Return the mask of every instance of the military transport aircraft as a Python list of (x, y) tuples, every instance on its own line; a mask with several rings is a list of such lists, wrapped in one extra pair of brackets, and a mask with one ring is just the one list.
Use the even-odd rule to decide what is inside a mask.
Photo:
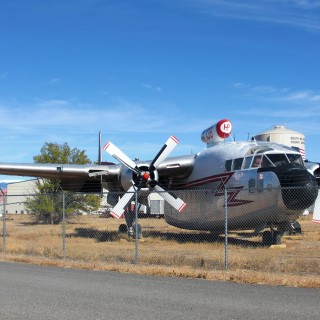
[[(127, 220), (130, 211), (126, 210), (136, 191), (140, 193), (157, 192), (170, 206), (165, 207), (165, 218), (168, 224), (185, 229), (210, 231), (215, 234), (224, 233), (226, 208), (228, 216), (228, 230), (250, 229), (260, 231), (267, 227), (271, 229), (263, 233), (263, 243), (279, 243), (283, 233), (291, 229), (291, 224), (309, 207), (315, 202), (318, 194), (318, 185), (313, 175), (307, 171), (300, 153), (288, 147), (274, 143), (254, 141), (237, 142), (225, 140), (230, 136), (232, 126), (230, 121), (225, 119), (203, 131), (201, 138), (208, 147), (196, 154), (167, 158), (179, 142), (174, 136), (170, 137), (152, 161), (133, 161), (111, 142), (105, 144), (104, 149), (121, 163), (102, 163), (95, 165), (47, 164), (22, 164), (0, 163), (0, 174), (40, 177), (45, 178), (59, 178), (63, 189), (67, 191), (99, 192), (102, 186), (108, 190), (108, 203), (114, 206), (111, 215), (116, 218), (125, 214), (128, 227), (132, 229), (133, 218)], [(146, 204), (146, 197), (139, 197), (138, 203)], [(120, 199), (118, 192), (125, 192)]]

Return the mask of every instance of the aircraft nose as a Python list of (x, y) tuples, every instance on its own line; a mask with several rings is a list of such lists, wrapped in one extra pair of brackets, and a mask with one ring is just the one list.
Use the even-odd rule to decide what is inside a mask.
[(318, 185), (315, 177), (311, 174), (303, 167), (289, 166), (280, 170), (276, 173), (279, 179), (282, 189), (282, 197), (285, 204), (288, 209), (297, 210), (302, 210), (306, 209), (312, 205), (315, 201), (318, 195)]

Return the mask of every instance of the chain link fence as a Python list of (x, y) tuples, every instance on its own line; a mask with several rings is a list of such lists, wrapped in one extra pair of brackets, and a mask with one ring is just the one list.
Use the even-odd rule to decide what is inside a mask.
[[(165, 201), (160, 193), (148, 193), (141, 191), (133, 194), (123, 216), (118, 219), (111, 218), (110, 212), (123, 193), (106, 193), (99, 199), (100, 205), (99, 209), (76, 205), (83, 200), (83, 195), (66, 192), (44, 195), (39, 205), (39, 212), (29, 212), (28, 201), (40, 195), (7, 195), (2, 204), (2, 241), (0, 248), (4, 254), (30, 256), (77, 261), (114, 264), (133, 264), (154, 267), (176, 267), (207, 270), (251, 270), (272, 273), (308, 274), (319, 275), (320, 268), (320, 225), (312, 222), (312, 207), (304, 211), (305, 204), (295, 209), (295, 200), (301, 190), (259, 189), (228, 189), (218, 190), (171, 191), (171, 194), (184, 200), (187, 205), (184, 212), (178, 212)], [(273, 234), (282, 236), (282, 245), (272, 245), (266, 240)], [(302, 214), (296, 221), (296, 212)], [(280, 222), (291, 218), (290, 223)], [(308, 193), (302, 197), (308, 201)], [(279, 221), (279, 226), (270, 224)]]

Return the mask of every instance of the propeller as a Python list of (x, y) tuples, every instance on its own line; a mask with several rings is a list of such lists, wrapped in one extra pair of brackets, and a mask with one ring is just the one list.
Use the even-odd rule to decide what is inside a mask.
[(128, 190), (120, 199), (110, 214), (116, 218), (120, 218), (124, 211), (124, 209), (127, 204), (132, 198), (135, 192), (141, 189), (156, 190), (162, 198), (166, 201), (174, 208), (180, 212), (186, 207), (186, 203), (181, 199), (164, 190), (158, 183), (158, 174), (156, 170), (159, 166), (168, 156), (172, 152), (179, 142), (177, 138), (173, 136), (170, 136), (164, 145), (149, 165), (141, 165), (140, 167), (111, 142), (107, 142), (103, 149), (125, 166), (135, 173), (135, 179), (130, 181), (132, 185)]

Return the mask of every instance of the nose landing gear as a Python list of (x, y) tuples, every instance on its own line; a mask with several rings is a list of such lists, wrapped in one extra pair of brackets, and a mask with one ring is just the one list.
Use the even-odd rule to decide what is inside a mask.
[(301, 234), (302, 232), (300, 223), (298, 221), (294, 221), (292, 222), (285, 222), (280, 224), (276, 227), (273, 225), (270, 226), (270, 231), (264, 231), (262, 235), (262, 244), (266, 246), (274, 245), (278, 245), (281, 244), (282, 236), (285, 235), (294, 235)]

